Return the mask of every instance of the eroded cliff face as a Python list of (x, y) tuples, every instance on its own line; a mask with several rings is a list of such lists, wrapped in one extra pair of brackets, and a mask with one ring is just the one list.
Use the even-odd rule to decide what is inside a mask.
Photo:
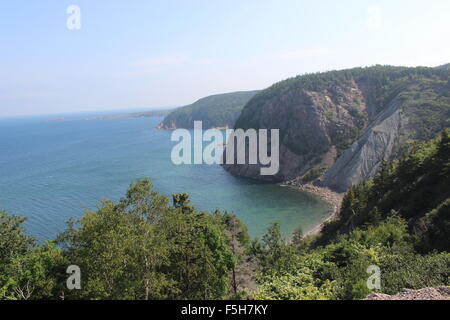
[[(279, 97), (266, 101), (259, 106), (257, 111), (249, 108), (244, 111), (236, 127), (246, 129), (252, 128), (263, 129), (268, 128), (280, 130), (280, 171), (274, 176), (259, 176), (260, 165), (224, 165), (225, 169), (236, 175), (270, 181), (282, 181), (307, 174), (312, 168), (328, 168), (335, 162), (338, 152), (342, 152), (358, 135), (360, 130), (365, 126), (368, 119), (367, 107), (361, 91), (353, 81), (348, 85), (336, 86), (329, 89), (318, 91), (304, 90), (300, 89), (287, 92)], [(252, 123), (246, 126), (241, 119), (251, 117)]]
[(401, 113), (398, 99), (394, 99), (391, 103), (388, 108), (382, 111), (369, 126), (361, 138), (356, 141), (351, 147), (347, 149), (327, 171), (321, 184), (339, 192), (344, 192), (352, 185), (363, 181), (373, 176), (378, 170), (383, 161), (387, 161), (392, 160), (396, 148), (399, 144), (403, 143), (405, 138), (402, 134), (402, 130), (406, 127), (407, 118)]
[(224, 165), (225, 170), (236, 175), (261, 180), (280, 182), (300, 177), (301, 181), (327, 187), (343, 193), (353, 184), (361, 182), (374, 175), (383, 162), (394, 159), (401, 154), (402, 148), (407, 140), (423, 140), (430, 139), (444, 128), (450, 126), (450, 92), (450, 72), (428, 68), (411, 68), (375, 67), (364, 69), (355, 69), (316, 75), (305, 80), (301, 77), (277, 84), (255, 96), (245, 107), (236, 123), (236, 128), (249, 129), (280, 129), (280, 171), (274, 176), (260, 176), (260, 165)]

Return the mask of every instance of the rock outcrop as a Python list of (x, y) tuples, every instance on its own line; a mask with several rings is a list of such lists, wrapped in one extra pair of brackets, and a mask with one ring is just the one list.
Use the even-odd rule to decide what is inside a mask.
[(381, 66), (366, 68), (360, 68), (301, 76), (281, 82), (261, 92), (248, 102), (237, 121), (235, 127), (245, 129), (280, 129), (280, 171), (274, 176), (259, 176), (260, 165), (223, 165), (232, 174), (260, 180), (266, 180), (279, 182), (301, 177), (304, 183), (311, 183), (330, 188), (339, 192), (344, 192), (353, 184), (358, 183), (374, 175), (384, 161), (395, 159), (404, 151), (405, 145), (412, 141), (432, 139), (444, 128), (450, 125), (450, 70), (442, 68), (412, 68)]
[(450, 300), (450, 287), (446, 286), (446, 287), (427, 288), (416, 290), (405, 289), (401, 292), (395, 295), (390, 295), (379, 293), (374, 293), (367, 296), (364, 300)]
[(406, 124), (407, 120), (400, 112), (398, 99), (394, 99), (386, 109), (382, 111), (366, 130), (360, 139), (353, 143), (352, 146), (345, 151), (342, 156), (337, 159), (336, 163), (329, 168), (326, 173), (323, 182), (324, 185), (340, 192), (346, 191), (351, 185), (362, 182), (375, 174), (378, 170), (383, 161), (390, 161), (397, 146), (404, 142), (401, 133)]
[(304, 175), (313, 168), (328, 166), (334, 163), (336, 155), (336, 147), (345, 148), (345, 139), (356, 139), (359, 130), (363, 128), (367, 120), (366, 105), (361, 91), (354, 82), (344, 85), (338, 85), (318, 91), (297, 89), (286, 92), (279, 97), (266, 99), (259, 95), (246, 106), (237, 122), (236, 127), (245, 129), (256, 128), (280, 129), (280, 170), (276, 176), (256, 177), (260, 166), (240, 165), (225, 166), (231, 173), (246, 177), (277, 181), (283, 181)]

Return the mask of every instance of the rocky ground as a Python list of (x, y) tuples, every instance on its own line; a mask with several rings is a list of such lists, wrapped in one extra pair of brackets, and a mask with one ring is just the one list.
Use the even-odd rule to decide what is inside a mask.
[(322, 223), (305, 233), (304, 237), (306, 237), (317, 234), (321, 231), (322, 228), (325, 223), (336, 218), (340, 210), (341, 205), (344, 194), (342, 193), (337, 193), (327, 188), (320, 187), (309, 184), (301, 184), (301, 179), (300, 177), (283, 183), (283, 185), (294, 188), (298, 190), (314, 194), (329, 204), (330, 208), (328, 216)]
[(395, 295), (390, 295), (378, 293), (371, 294), (364, 299), (367, 300), (450, 300), (450, 287), (446, 286), (447, 287), (423, 288), (425, 289), (416, 290), (404, 289), (399, 293)]

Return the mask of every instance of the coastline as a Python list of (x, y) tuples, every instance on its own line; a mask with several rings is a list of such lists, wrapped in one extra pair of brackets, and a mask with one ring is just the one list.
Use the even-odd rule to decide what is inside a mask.
[(335, 219), (339, 213), (344, 195), (344, 193), (337, 193), (327, 188), (320, 187), (310, 184), (302, 184), (298, 178), (282, 183), (281, 185), (297, 190), (309, 193), (319, 197), (321, 199), (328, 204), (329, 208), (327, 213), (327, 217), (314, 227), (306, 232), (303, 236), (305, 238), (319, 234), (326, 223)]
[[(157, 130), (171, 130), (182, 129), (193, 130), (194, 128), (177, 127), (175, 123), (172, 122), (170, 126), (165, 125), (163, 120), (163, 122), (159, 123), (155, 128)], [(202, 128), (205, 130), (213, 129), (216, 130), (226, 130), (231, 128), (227, 125), (225, 126), (212, 127), (206, 128)], [(199, 121), (201, 121), (200, 119)]]

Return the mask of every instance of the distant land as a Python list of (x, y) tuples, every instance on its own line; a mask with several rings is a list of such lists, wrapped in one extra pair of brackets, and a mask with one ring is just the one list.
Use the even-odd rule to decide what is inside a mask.
[(63, 117), (50, 119), (49, 118), (48, 122), (56, 122), (79, 121), (105, 120), (116, 119), (136, 118), (149, 117), (165, 117), (175, 109), (171, 108), (169, 109), (161, 109), (148, 111), (128, 113), (126, 114), (113, 114), (97, 116), (88, 117), (72, 119), (68, 119)]
[(202, 121), (204, 129), (215, 128), (222, 128), (233, 127), (242, 110), (248, 101), (256, 95), (260, 91), (244, 91), (221, 94), (213, 95), (200, 99), (190, 105), (178, 108), (168, 115), (165, 118), (157, 127), (157, 129), (175, 129), (179, 128), (192, 129), (194, 126), (194, 121)]

